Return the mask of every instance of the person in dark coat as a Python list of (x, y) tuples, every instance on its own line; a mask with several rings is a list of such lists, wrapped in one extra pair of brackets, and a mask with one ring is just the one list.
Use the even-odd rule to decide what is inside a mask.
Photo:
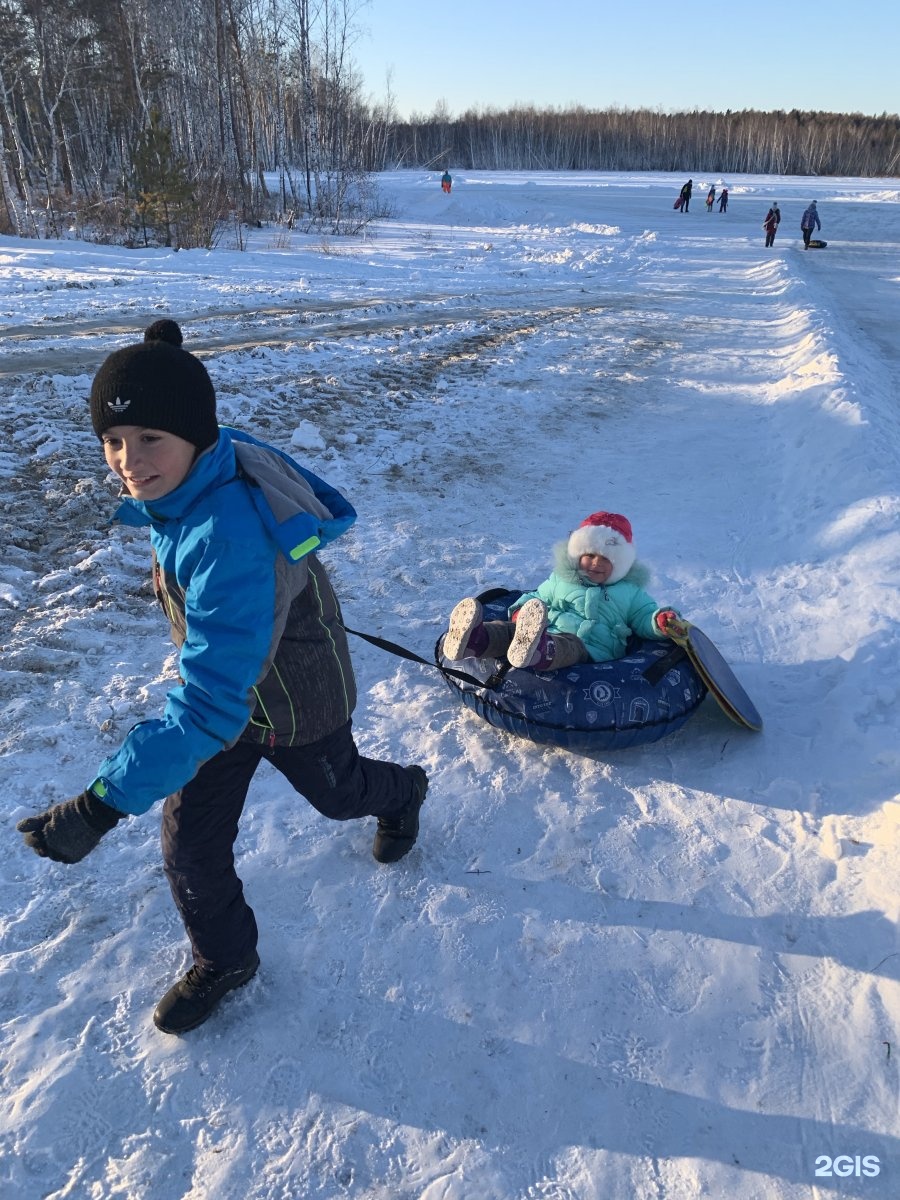
[(444, 192), (448, 194), (451, 192), (452, 184), (452, 177), (448, 170), (445, 171), (441, 178), (441, 185)]
[(706, 207), (708, 212), (711, 212), (716, 198), (716, 190), (714, 185), (710, 187), (706, 200)]
[(779, 207), (777, 201), (774, 201), (767, 213), (763, 223), (763, 227), (766, 233), (765, 244), (767, 248), (773, 246), (778, 225), (780, 224), (781, 216)]
[(27, 847), (59, 863), (77, 864), (126, 816), (142, 814), (165, 795), (162, 836), (165, 873), (191, 944), (194, 965), (159, 1001), (153, 1021), (165, 1033), (182, 1033), (206, 1021), (224, 995), (251, 980), (259, 965), (256, 922), (234, 867), (233, 848), (251, 779), (263, 760), (273, 765), (322, 815), (339, 821), (377, 817), (373, 855), (383, 864), (404, 857), (416, 840), (428, 779), (422, 767), (362, 758), (350, 730), (356, 690), (339, 604), (316, 550), (347, 531), (357, 515), (344, 496), (282, 452), (248, 435), (217, 425), (215, 390), (202, 362), (182, 348), (182, 332), (174, 321), (162, 319), (146, 330), (144, 342), (113, 352), (100, 367), (91, 387), (90, 413), (108, 465), (122, 481), (124, 499), (115, 517), (128, 525), (149, 525), (154, 588), (179, 649), (178, 682), (170, 689), (162, 715), (136, 723), (81, 795), (19, 822)]
[(719, 201), (719, 210), (721, 214), (727, 211), (728, 199), (728, 189), (723, 187)]
[(692, 194), (692, 179), (690, 179), (681, 187), (680, 196), (682, 202), (681, 207), (681, 211), (684, 213), (688, 212), (690, 199)]

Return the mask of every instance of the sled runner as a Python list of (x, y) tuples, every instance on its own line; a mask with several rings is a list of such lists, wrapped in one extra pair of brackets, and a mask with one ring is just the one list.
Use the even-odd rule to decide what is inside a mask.
[(683, 618), (667, 623), (666, 633), (676, 644), (683, 647), (702, 680), (727, 716), (741, 726), (754, 731), (761, 731), (763, 723), (760, 714), (729, 666), (713, 643), (699, 628)]
[(820, 239), (811, 239), (808, 244), (809, 248), (824, 248), (828, 245), (827, 241)]

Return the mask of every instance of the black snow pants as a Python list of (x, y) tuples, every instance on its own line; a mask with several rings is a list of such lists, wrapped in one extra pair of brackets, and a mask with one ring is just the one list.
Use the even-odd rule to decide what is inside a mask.
[(233, 849), (250, 782), (261, 761), (269, 761), (323, 816), (341, 821), (370, 816), (394, 816), (404, 809), (413, 797), (413, 783), (401, 765), (360, 757), (348, 722), (333, 733), (310, 745), (272, 748), (241, 742), (208, 760), (189, 784), (166, 799), (163, 815), (162, 844), (165, 873), (191, 943), (195, 964), (219, 970), (246, 964), (257, 946), (257, 925), (235, 869)]

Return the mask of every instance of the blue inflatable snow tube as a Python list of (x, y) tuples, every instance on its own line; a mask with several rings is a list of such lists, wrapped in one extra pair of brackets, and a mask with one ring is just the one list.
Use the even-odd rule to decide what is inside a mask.
[[(442, 637), (434, 650), (437, 665), (463, 671), (484, 684), (479, 686), (449, 675), (443, 677), (464, 704), (495, 727), (540, 744), (554, 745), (581, 753), (619, 750), (656, 741), (680, 728), (698, 708), (708, 691), (684, 652), (669, 641), (633, 639), (624, 658), (605, 662), (581, 664), (552, 673), (512, 668), (498, 660), (467, 659), (453, 663), (442, 656)], [(481, 596), (486, 620), (507, 620), (508, 609), (527, 588), (516, 591), (493, 590)]]

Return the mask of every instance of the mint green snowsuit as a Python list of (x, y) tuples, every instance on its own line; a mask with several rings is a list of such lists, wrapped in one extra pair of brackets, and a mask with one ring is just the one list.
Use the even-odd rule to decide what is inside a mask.
[(548, 632), (573, 634), (582, 641), (593, 662), (623, 658), (629, 636), (633, 633), (642, 638), (665, 639), (653, 620), (662, 607), (643, 589), (649, 578), (649, 572), (641, 563), (635, 563), (623, 579), (610, 585), (589, 584), (570, 563), (565, 551), (565, 542), (556, 548), (556, 569), (536, 590), (524, 593), (509, 611), (510, 618), (528, 599), (539, 597), (548, 607)]

